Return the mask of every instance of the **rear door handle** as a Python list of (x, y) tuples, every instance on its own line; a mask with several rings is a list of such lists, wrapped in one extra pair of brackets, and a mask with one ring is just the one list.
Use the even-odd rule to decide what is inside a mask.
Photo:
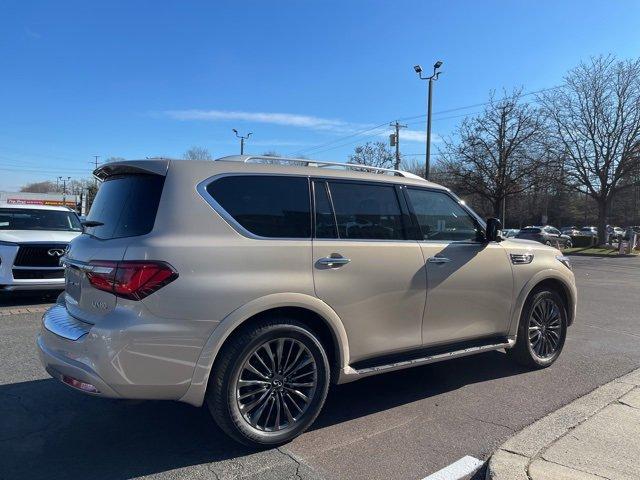
[(438, 264), (442, 264), (451, 262), (452, 261), (448, 258), (442, 257), (433, 256), (435, 257), (429, 257), (426, 262)]
[(317, 262), (317, 264), (331, 268), (336, 268), (348, 264), (351, 260), (347, 258), (340, 256), (332, 256), (328, 257), (320, 258)]

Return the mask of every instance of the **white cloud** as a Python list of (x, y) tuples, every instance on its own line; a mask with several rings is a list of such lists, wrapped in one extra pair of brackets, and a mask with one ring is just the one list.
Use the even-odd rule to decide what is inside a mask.
[[(373, 124), (362, 124), (349, 122), (338, 119), (331, 119), (307, 115), (273, 112), (251, 112), (241, 111), (189, 109), (187, 110), (170, 110), (162, 112), (165, 117), (180, 121), (228, 121), (232, 120), (258, 123), (262, 123), (303, 128), (319, 131), (326, 131), (350, 135), (364, 130), (363, 135), (367, 136), (376, 135), (387, 138), (392, 131), (391, 127), (383, 127), (376, 129)], [(425, 143), (426, 136), (424, 131), (407, 129), (402, 129), (400, 133), (400, 141)], [(264, 144), (287, 146), (296, 146), (295, 142), (276, 142), (264, 141)], [(432, 134), (432, 142), (442, 141), (437, 134)], [(259, 145), (254, 140), (253, 145)]]
[(217, 121), (222, 120), (236, 120), (308, 128), (318, 130), (340, 130), (350, 125), (346, 122), (334, 119), (327, 119), (313, 116), (284, 113), (260, 112), (227, 111), (221, 110), (171, 110), (163, 113), (171, 118), (184, 121), (193, 120)]

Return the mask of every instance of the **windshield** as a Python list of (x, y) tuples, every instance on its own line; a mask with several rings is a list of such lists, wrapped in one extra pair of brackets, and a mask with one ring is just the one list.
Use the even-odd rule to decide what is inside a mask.
[(0, 230), (33, 230), (66, 231), (81, 231), (82, 227), (78, 218), (74, 212), (67, 211), (31, 209), (0, 208)]

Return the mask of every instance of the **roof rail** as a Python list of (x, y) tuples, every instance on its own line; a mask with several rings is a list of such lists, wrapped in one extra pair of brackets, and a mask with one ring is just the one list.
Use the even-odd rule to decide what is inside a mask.
[(384, 173), (396, 175), (408, 178), (425, 180), (419, 176), (406, 171), (358, 164), (331, 162), (317, 160), (305, 158), (293, 158), (262, 155), (236, 155), (234, 156), (228, 156), (216, 159), (220, 161), (236, 161), (244, 163), (259, 160), (263, 160), (301, 164), (305, 166), (318, 167), (341, 167), (347, 169), (366, 171), (377, 173)]

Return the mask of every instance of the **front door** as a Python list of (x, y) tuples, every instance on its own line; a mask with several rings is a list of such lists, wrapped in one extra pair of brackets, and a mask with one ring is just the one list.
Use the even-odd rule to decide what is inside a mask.
[(510, 260), (506, 250), (497, 242), (486, 242), (481, 239), (481, 227), (468, 211), (459, 204), (457, 200), (444, 191), (414, 188), (407, 188), (407, 196), (420, 228), (422, 239), (419, 243), (424, 254), (427, 277), (427, 302), (423, 323), (423, 345), (429, 346), (466, 341), (485, 337), (506, 335), (510, 321), (514, 284)]
[(342, 320), (348, 336), (351, 362), (393, 352), (419, 347), (421, 343), (422, 316), (424, 311), (426, 281), (423, 256), (417, 241), (408, 240), (406, 206), (401, 208), (402, 197), (399, 188), (387, 183), (374, 183), (316, 180), (314, 184), (315, 212), (315, 233), (313, 243), (313, 266), (316, 295), (333, 308)]

